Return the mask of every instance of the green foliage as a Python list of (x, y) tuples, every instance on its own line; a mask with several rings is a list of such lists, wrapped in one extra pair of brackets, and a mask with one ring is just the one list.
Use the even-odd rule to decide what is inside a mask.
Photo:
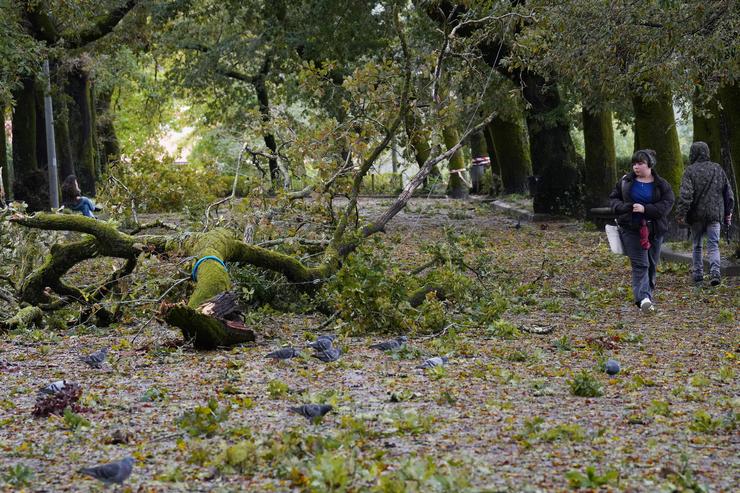
[(181, 417), (177, 420), (177, 425), (191, 436), (212, 436), (221, 430), (221, 425), (228, 417), (230, 409), (227, 407), (220, 406), (216, 399), (211, 398), (205, 406), (197, 406), (194, 410), (184, 412)]
[(710, 414), (703, 410), (699, 410), (694, 415), (692, 423), (689, 425), (689, 429), (696, 432), (710, 434), (716, 433), (722, 426), (722, 420), (713, 418)]
[(140, 402), (152, 402), (163, 401), (167, 400), (168, 389), (155, 386), (150, 386), (144, 393), (140, 398)]
[(284, 397), (289, 393), (289, 388), (287, 384), (279, 380), (271, 380), (268, 384), (267, 390), (268, 394), (271, 399), (279, 399)]
[(100, 193), (101, 200), (109, 204), (110, 210), (125, 214), (133, 199), (139, 212), (179, 212), (187, 209), (194, 214), (202, 213), (207, 205), (218, 197), (228, 195), (230, 186), (219, 175), (213, 167), (198, 168), (191, 165), (176, 164), (172, 158), (167, 156), (160, 157), (161, 150), (154, 147), (146, 147), (138, 149), (131, 156), (129, 165), (125, 167), (116, 167), (111, 170), (111, 175), (116, 178), (106, 177), (107, 185)]
[(348, 488), (353, 479), (355, 466), (353, 458), (344, 456), (333, 451), (325, 451), (318, 455), (310, 469), (309, 482), (309, 491), (313, 493), (334, 492), (343, 492), (348, 491)]
[(431, 416), (426, 416), (421, 414), (415, 410), (409, 410), (397, 409), (381, 417), (381, 421), (386, 423), (388, 433), (398, 433), (404, 435), (419, 435), (431, 432), (435, 419)]
[(573, 350), (573, 345), (571, 340), (568, 335), (563, 335), (562, 337), (554, 341), (553, 346), (560, 351), (566, 352)]
[(688, 462), (688, 455), (682, 454), (682, 463), (680, 471), (676, 471), (670, 468), (665, 468), (667, 482), (661, 486), (667, 491), (681, 493), (707, 493), (709, 490), (700, 483), (698, 479), (694, 477), (694, 474)]
[(734, 323), (735, 319), (735, 315), (734, 311), (727, 309), (720, 309), (719, 313), (717, 317), (717, 322), (721, 324), (729, 324)]
[(598, 474), (594, 466), (587, 466), (585, 470), (585, 474), (579, 471), (573, 470), (566, 473), (566, 477), (568, 480), (570, 487), (575, 489), (588, 488), (593, 488), (597, 489), (604, 485), (617, 484), (619, 479), (619, 471), (614, 469), (608, 469), (602, 474)]
[(90, 427), (91, 423), (86, 419), (80, 415), (74, 412), (69, 408), (65, 408), (63, 415), (63, 420), (66, 428), (70, 430), (76, 430), (82, 427)]
[(379, 477), (377, 484), (370, 490), (375, 493), (464, 493), (472, 490), (468, 477), (449, 463), (437, 460), (432, 457), (422, 458), (413, 457), (403, 461), (398, 468), (388, 471)]
[(657, 400), (653, 400), (648, 410), (648, 414), (653, 415), (658, 415), (668, 417), (672, 415), (672, 412), (670, 406), (670, 402), (666, 401)]
[(19, 488), (30, 487), (34, 474), (34, 470), (24, 464), (18, 463), (12, 466), (9, 466), (3, 474), (2, 478), (4, 483), (14, 488)]
[(508, 321), (502, 320), (498, 320), (488, 325), (487, 332), (492, 335), (505, 339), (514, 339), (518, 337), (521, 333), (517, 326)]
[(409, 293), (417, 287), (410, 278), (389, 262), (387, 251), (377, 243), (371, 244), (376, 247), (374, 252), (370, 247), (363, 247), (351, 254), (338, 273), (324, 288), (322, 296), (339, 311), (342, 318), (353, 323), (346, 328), (350, 333), (357, 334), (372, 332), (408, 333), (416, 331), (427, 332), (438, 328), (444, 319), (440, 304), (433, 302), (425, 308), (426, 301), (418, 310), (411, 307), (408, 300)]
[(568, 382), (571, 389), (571, 394), (582, 397), (598, 397), (603, 395), (603, 387), (599, 380), (586, 370), (574, 375), (573, 379)]

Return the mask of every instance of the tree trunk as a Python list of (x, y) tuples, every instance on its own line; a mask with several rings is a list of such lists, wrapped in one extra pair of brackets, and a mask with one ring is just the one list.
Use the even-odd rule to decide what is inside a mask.
[(497, 117), (490, 123), (490, 127), (493, 139), (496, 160), (500, 167), (501, 178), (503, 185), (503, 189), (505, 194), (523, 193), (527, 192), (527, 177), (532, 173), (532, 165), (522, 123), (506, 121)]
[(656, 150), (657, 158), (657, 171), (659, 175), (668, 181), (676, 194), (678, 192), (683, 172), (683, 159), (681, 154), (672, 103), (671, 95), (665, 95), (653, 101), (647, 101), (638, 96), (633, 97), (633, 104), (635, 116), (635, 150), (648, 148)]
[(471, 135), (471, 153), (473, 161), (471, 168), (472, 193), (477, 194), (482, 193), (482, 184), (485, 172), (490, 166), (490, 159), (486, 141), (482, 131)]
[[(451, 198), (458, 199), (464, 199), (468, 197), (469, 191), (468, 186), (463, 179), (463, 174), (465, 171), (465, 164), (462, 150), (458, 149), (449, 159), (449, 168), (450, 174), (447, 193)], [(459, 134), (456, 128), (447, 125), (443, 130), (443, 138), (446, 148), (450, 149), (459, 143)]]
[(726, 86), (719, 90), (719, 99), (723, 107), (721, 114), (722, 124), (724, 131), (727, 137), (722, 139), (727, 142), (723, 143), (723, 147), (729, 150), (729, 160), (731, 161), (735, 184), (735, 203), (736, 209), (740, 209), (740, 199), (738, 192), (740, 177), (740, 86), (736, 84), (730, 86)]
[(14, 173), (13, 193), (15, 199), (25, 201), (28, 205), (30, 211), (37, 211), (49, 209), (48, 178), (46, 171), (40, 169), (37, 153), (37, 124), (36, 91), (34, 78), (30, 77), (23, 79), (21, 87), (13, 91), (14, 99), (16, 103), (13, 111), (12, 126), (13, 169)]
[(535, 213), (548, 213), (578, 215), (581, 211), (581, 200), (579, 190), (579, 177), (575, 150), (570, 133), (570, 126), (556, 85), (529, 71), (523, 71), (521, 75), (524, 86), (523, 94), (530, 107), (526, 116), (533, 173), (539, 176), (534, 192), (533, 208)]
[[(405, 125), (408, 140), (418, 166), (421, 168), (431, 155), (431, 131), (423, 126), (421, 120), (412, 108), (407, 114)], [(441, 176), (438, 168), (434, 166), (429, 174), (436, 180)], [(424, 183), (425, 188), (428, 181), (426, 177)]]
[(13, 200), (11, 186), (11, 172), (9, 162), (7, 158), (7, 138), (5, 130), (5, 111), (6, 107), (4, 102), (0, 100), (0, 172), (2, 179), (0, 182), (0, 187), (3, 193), (1, 195), (0, 200), (5, 201), (9, 201)]
[(66, 95), (62, 94), (61, 97), (54, 98), (53, 104), (55, 116), (54, 121), (56, 148), (57, 146), (57, 159), (60, 178), (61, 183), (67, 176), (75, 174), (74, 162), (70, 138), (69, 127), (69, 114)]
[(113, 115), (111, 109), (112, 90), (107, 90), (97, 95), (96, 101), (97, 131), (100, 145), (99, 156), (100, 154), (101, 173), (106, 173), (110, 164), (119, 160), (120, 156), (120, 147), (113, 123)]
[(704, 141), (709, 147), (710, 153), (710, 157), (713, 161), (720, 162), (721, 156), (721, 138), (720, 133), (719, 110), (716, 98), (712, 99), (705, 108), (707, 114), (701, 116), (694, 105), (693, 118), (693, 141)]
[(608, 111), (592, 112), (584, 109), (582, 113), (585, 149), (585, 204), (588, 209), (603, 206), (608, 202), (608, 196), (616, 181), (616, 160), (612, 119), (612, 114)]
[(75, 170), (82, 193), (89, 196), (95, 196), (96, 189), (97, 169), (95, 134), (92, 100), (92, 88), (88, 73), (82, 70), (74, 70), (68, 77), (68, 84), (66, 90), (71, 99), (69, 107), (69, 126)]
[[(259, 105), (259, 109), (262, 119), (263, 124), (267, 125), (270, 121), (270, 115), (269, 96), (265, 81), (266, 77), (269, 73), (271, 60), (268, 56), (264, 62), (257, 77), (254, 78), (253, 83), (256, 93)], [(266, 146), (270, 151), (271, 157), (268, 159), (271, 183), (271, 188), (274, 190), (280, 187), (280, 180), (278, 163), (275, 157), (277, 154), (277, 147), (276, 140), (273, 134), (266, 131), (263, 137)]]
[(493, 180), (490, 192), (493, 195), (497, 195), (502, 192), (501, 169), (500, 164), (496, 156), (492, 126), (490, 123), (484, 128), (483, 132), (486, 142), (488, 154), (491, 164), (491, 171)]

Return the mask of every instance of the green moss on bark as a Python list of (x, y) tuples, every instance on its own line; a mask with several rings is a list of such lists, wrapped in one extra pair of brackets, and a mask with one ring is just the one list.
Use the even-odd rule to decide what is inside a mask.
[(616, 182), (616, 159), (611, 111), (592, 112), (584, 109), (582, 113), (584, 134), (585, 152), (585, 204), (587, 208), (591, 208), (606, 205), (610, 191)]
[(494, 118), (490, 125), (492, 132), (496, 161), (499, 163), (504, 192), (508, 194), (515, 193), (524, 193), (527, 189), (527, 178), (532, 172), (532, 165), (528, 146), (525, 137), (524, 129), (521, 122), (512, 122), (498, 118)]
[(721, 162), (721, 141), (719, 115), (719, 110), (717, 101), (713, 99), (706, 105), (702, 109), (704, 114), (695, 107), (692, 115), (693, 123), (693, 141), (703, 141), (709, 146), (710, 154), (710, 158), (716, 162)]
[[(450, 174), (448, 186), (448, 194), (451, 198), (460, 199), (467, 198), (469, 193), (468, 186), (463, 180), (461, 174), (455, 171), (465, 170), (465, 164), (462, 149), (458, 149), (449, 159), (449, 166)], [(456, 128), (448, 126), (443, 129), (443, 138), (446, 148), (450, 149), (459, 143), (459, 134)]]
[(659, 175), (668, 181), (675, 193), (679, 190), (681, 180), (683, 172), (683, 159), (681, 154), (671, 96), (664, 95), (654, 100), (645, 100), (639, 96), (633, 97), (633, 104), (635, 115), (635, 149), (654, 149), (657, 154), (657, 165), (656, 170)]

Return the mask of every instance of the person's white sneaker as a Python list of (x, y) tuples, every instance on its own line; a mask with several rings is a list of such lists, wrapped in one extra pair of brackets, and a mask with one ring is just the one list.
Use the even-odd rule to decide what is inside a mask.
[(641, 301), (640, 306), (640, 310), (644, 313), (651, 313), (655, 311), (655, 307), (650, 299), (646, 297)]

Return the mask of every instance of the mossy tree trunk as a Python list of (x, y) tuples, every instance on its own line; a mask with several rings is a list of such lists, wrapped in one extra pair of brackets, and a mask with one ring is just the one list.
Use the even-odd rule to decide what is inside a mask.
[(486, 141), (488, 154), (490, 161), (491, 177), (492, 179), (490, 188), (487, 192), (492, 196), (496, 196), (501, 195), (504, 191), (500, 164), (496, 156), (493, 133), (491, 124), (489, 122), (483, 130), (483, 134)]
[[(473, 159), (473, 163), (471, 172), (472, 192), (476, 194), (482, 193), (482, 183), (484, 175), (487, 169), (490, 168), (490, 158), (488, 154), (488, 147), (483, 132), (477, 132), (479, 133), (472, 134), (470, 139), (471, 147), (471, 154)], [(484, 165), (476, 165), (474, 160), (484, 158), (485, 158), (488, 164)]]
[(590, 208), (604, 206), (608, 201), (608, 196), (616, 181), (616, 160), (612, 116), (611, 112), (607, 111), (594, 112), (584, 109), (582, 113), (585, 150), (585, 177), (584, 181), (585, 191), (585, 207)]
[[(429, 128), (424, 126), (423, 123), (414, 109), (411, 109), (406, 116), (405, 126), (407, 137), (417, 165), (421, 168), (431, 155), (431, 132)], [(435, 179), (439, 179), (440, 173), (438, 168), (434, 166), (429, 174)], [(427, 179), (425, 179), (424, 186), (427, 186)]]
[[(469, 193), (468, 187), (463, 178), (463, 174), (465, 171), (465, 163), (462, 149), (458, 149), (449, 159), (449, 169), (450, 173), (447, 192), (450, 197), (456, 199), (463, 199), (468, 197)], [(459, 143), (459, 134), (456, 128), (448, 125), (443, 130), (443, 138), (446, 148), (450, 149)]]
[(734, 177), (735, 203), (736, 210), (740, 210), (740, 197), (738, 193), (740, 186), (740, 86), (735, 84), (730, 86), (726, 86), (719, 90), (719, 99), (723, 107), (720, 117), (720, 127), (722, 131), (722, 145), (723, 149), (727, 149), (728, 158), (723, 161), (731, 161), (732, 181)]
[[(256, 93), (258, 101), (259, 110), (262, 120), (265, 125), (269, 123), (271, 118), (270, 113), (269, 94), (266, 84), (266, 79), (270, 70), (271, 60), (270, 56), (266, 56), (258, 74), (251, 80)], [(270, 132), (265, 132), (263, 138), (266, 146), (269, 150), (271, 155), (268, 159), (269, 170), (272, 190), (280, 187), (280, 174), (277, 159), (277, 146), (275, 136)]]
[(634, 132), (635, 136), (635, 149), (652, 149), (656, 151), (657, 157), (657, 163), (656, 170), (659, 175), (668, 181), (676, 194), (678, 192), (684, 169), (671, 97), (668, 93), (654, 100), (646, 100), (639, 96), (633, 96), (633, 104), (635, 116)]
[(57, 150), (57, 161), (60, 178), (60, 183), (69, 175), (75, 174), (74, 162), (69, 129), (69, 113), (66, 101), (70, 98), (63, 94), (59, 97), (55, 98), (53, 103), (55, 115), (54, 121), (55, 133), (55, 138)]
[(111, 89), (97, 93), (95, 114), (97, 115), (97, 132), (99, 143), (100, 168), (101, 174), (106, 173), (110, 164), (120, 160), (120, 146), (113, 123), (113, 116), (111, 107), (112, 93)]
[(7, 143), (7, 138), (5, 130), (5, 114), (6, 106), (4, 102), (0, 100), (0, 172), (2, 176), (2, 181), (0, 184), (4, 193), (4, 197), (1, 198), (7, 201), (13, 200), (11, 185), (12, 172), (10, 168), (10, 163), (7, 157), (8, 148)]
[(548, 213), (578, 215), (581, 210), (581, 199), (579, 191), (579, 176), (575, 149), (570, 133), (570, 125), (567, 119), (567, 113), (561, 100), (557, 86), (537, 74), (524, 70), (521, 75), (524, 86), (523, 94), (530, 107), (526, 115), (533, 174), (540, 176), (534, 191), (533, 209), (538, 213)]
[(37, 151), (37, 101), (34, 77), (26, 77), (19, 88), (13, 91), (15, 102), (12, 119), (12, 147), (14, 179), (13, 186), (14, 199), (25, 201), (28, 205), (30, 211), (37, 211), (47, 209), (49, 202), (47, 173), (40, 168)]
[(527, 192), (527, 177), (532, 174), (532, 165), (528, 146), (526, 140), (523, 125), (519, 122), (507, 121), (497, 117), (493, 119), (489, 126), (491, 130), (494, 146), (494, 153), (499, 164), (504, 193), (509, 194)]
[(704, 106), (700, 112), (695, 106), (692, 114), (693, 126), (693, 141), (704, 141), (709, 147), (710, 153), (710, 157), (713, 161), (720, 162), (721, 158), (721, 142), (719, 112), (718, 105), (716, 99), (712, 99), (709, 103)]
[(95, 196), (96, 189), (97, 171), (97, 160), (95, 126), (93, 112), (93, 98), (90, 78), (88, 73), (82, 69), (76, 69), (68, 75), (68, 82), (66, 90), (71, 99), (68, 106), (70, 134), (72, 145), (73, 160), (78, 181), (83, 194), (90, 196)]

